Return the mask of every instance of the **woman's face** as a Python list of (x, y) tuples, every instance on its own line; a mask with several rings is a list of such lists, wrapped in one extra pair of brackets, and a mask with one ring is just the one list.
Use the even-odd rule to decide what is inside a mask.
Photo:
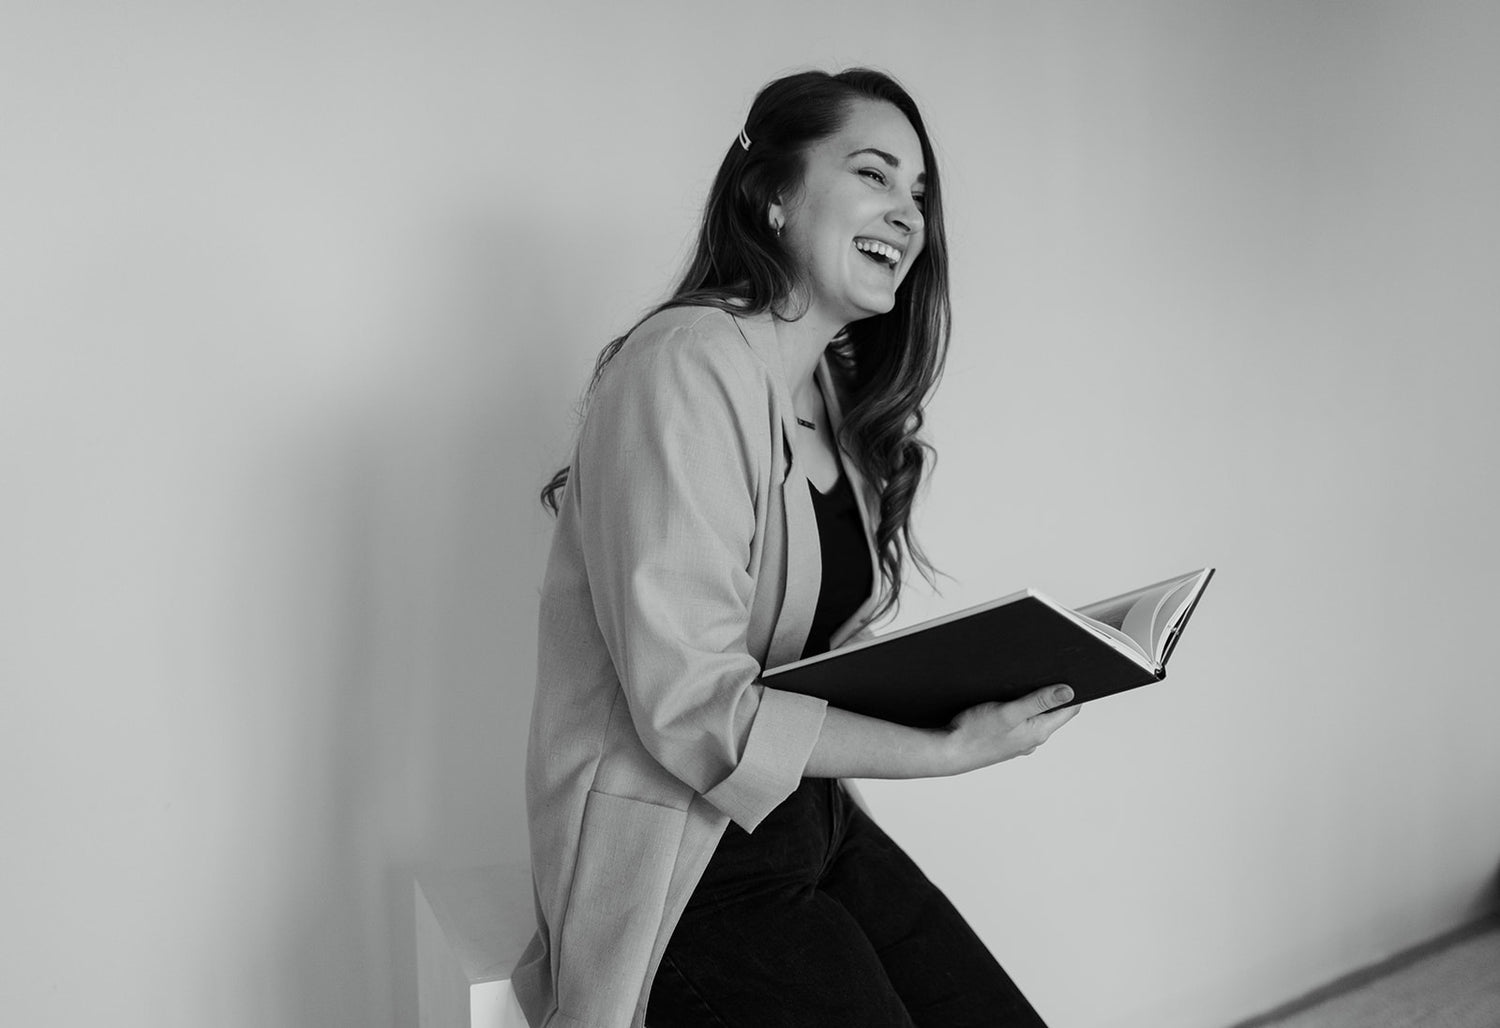
[(805, 156), (805, 175), (798, 194), (787, 205), (772, 205), (772, 219), (784, 219), (782, 239), (795, 260), (810, 301), (808, 313), (823, 316), (839, 326), (893, 309), (896, 290), (921, 252), (925, 237), (922, 211), (925, 176), (920, 140), (906, 117), (892, 104), (862, 98), (853, 102), (842, 130), (810, 147)]

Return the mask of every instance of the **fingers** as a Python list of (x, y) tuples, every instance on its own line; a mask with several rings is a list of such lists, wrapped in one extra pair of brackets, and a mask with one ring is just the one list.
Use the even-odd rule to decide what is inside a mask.
[(1045, 741), (1056, 731), (1078, 714), (1080, 707), (1069, 707), (1061, 710), (1053, 710), (1041, 715), (1031, 718), (1029, 723), (1037, 733), (1039, 743)]
[(1076, 716), (1080, 708), (1076, 706), (1066, 707), (1061, 705), (1069, 703), (1075, 694), (1066, 684), (1044, 688), (1016, 702), (1023, 707), (1034, 711), (1018, 729), (1026, 732), (1032, 743), (1022, 754), (1027, 756), (1049, 739), (1051, 735)]
[(949, 737), (959, 755), (956, 766), (963, 770), (971, 770), (1033, 752), (1078, 713), (1078, 707), (1062, 706), (1074, 700), (1074, 691), (1066, 685), (1055, 685), (1042, 688), (1017, 700), (1006, 703), (985, 703), (970, 708), (959, 714), (949, 726)]

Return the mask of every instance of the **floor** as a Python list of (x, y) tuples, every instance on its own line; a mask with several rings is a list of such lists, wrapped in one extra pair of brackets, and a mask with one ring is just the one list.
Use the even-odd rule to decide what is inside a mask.
[(1375, 967), (1353, 974), (1309, 995), (1243, 1024), (1235, 1028), (1500, 1028), (1500, 916), (1397, 956)]

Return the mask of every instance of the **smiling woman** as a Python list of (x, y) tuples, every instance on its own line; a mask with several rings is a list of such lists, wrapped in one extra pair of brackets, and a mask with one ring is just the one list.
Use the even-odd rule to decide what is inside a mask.
[(819, 330), (832, 328), (829, 338), (851, 322), (891, 311), (896, 304), (896, 291), (922, 252), (926, 237), (922, 206), (925, 200), (926, 174), (921, 140), (903, 112), (888, 102), (862, 99), (852, 101), (841, 131), (807, 149), (803, 179), (789, 203), (773, 203), (768, 214), (776, 225), (786, 220), (785, 245), (804, 276), (807, 315), (817, 320)]
[(761, 670), (846, 644), (897, 603), (906, 560), (929, 570), (910, 532), (910, 510), (927, 463), (922, 409), (941, 372), (950, 322), (939, 170), (913, 99), (884, 73), (856, 70), (792, 75), (764, 87), (723, 158), (705, 209), (694, 257), (674, 296), (600, 353), (574, 455), (541, 494), (558, 517), (541, 598), (538, 680), (528, 753), (527, 802), (540, 929), (512, 978), (532, 1025), (611, 1026), (1041, 1025), (1042, 1021), (949, 901), (857, 804), (840, 778), (949, 776), (1030, 752), (1075, 714), (1066, 687), (968, 710), (943, 730), (919, 730), (850, 713), (762, 683)]

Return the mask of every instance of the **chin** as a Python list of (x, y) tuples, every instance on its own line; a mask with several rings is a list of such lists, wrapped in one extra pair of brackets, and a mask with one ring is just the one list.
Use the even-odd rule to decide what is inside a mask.
[(873, 297), (860, 305), (861, 311), (860, 318), (866, 318), (886, 314), (893, 310), (895, 305), (895, 298), (893, 294), (888, 296), (878, 297)]

